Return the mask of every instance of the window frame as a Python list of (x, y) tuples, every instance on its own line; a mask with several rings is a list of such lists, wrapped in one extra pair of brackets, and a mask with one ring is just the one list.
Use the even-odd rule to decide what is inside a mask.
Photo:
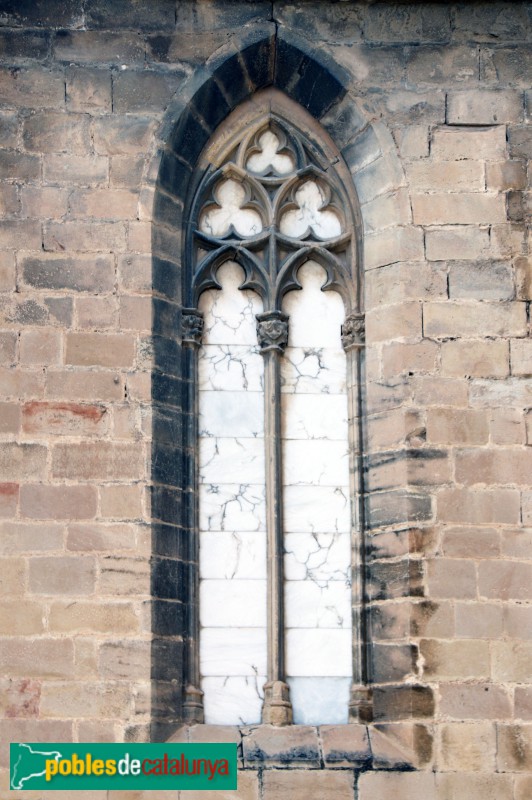
[[(185, 205), (182, 296), (184, 303), (181, 319), (183, 362), (187, 387), (184, 397), (184, 525), (188, 535), (187, 562), (188, 578), (183, 716), (187, 722), (203, 722), (199, 667), (199, 529), (197, 444), (198, 440), (198, 403), (197, 352), (201, 342), (202, 318), (198, 310), (199, 296), (208, 288), (221, 288), (216, 280), (216, 270), (230, 259), (243, 266), (246, 276), (241, 288), (252, 288), (259, 292), (267, 309), (258, 319), (259, 338), (265, 358), (266, 429), (274, 434), (265, 438), (272, 443), (266, 454), (267, 472), (268, 556), (268, 681), (262, 722), (279, 725), (290, 724), (292, 717), (284, 670), (282, 503), (280, 412), (280, 359), (287, 339), (284, 332), (287, 322), (280, 307), (286, 291), (301, 288), (297, 280), (297, 269), (311, 258), (324, 267), (329, 277), (325, 288), (340, 292), (346, 309), (346, 318), (342, 331), (342, 340), (347, 357), (349, 420), (349, 445), (351, 456), (352, 543), (353, 679), (349, 708), (349, 721), (359, 721), (361, 707), (368, 704), (368, 678), (365, 627), (364, 515), (362, 465), (362, 401), (364, 329), (364, 315), (361, 306), (360, 233), (358, 203), (349, 171), (340, 153), (326, 132), (302, 107), (275, 89), (265, 89), (238, 107), (215, 131), (198, 162)], [(290, 133), (297, 147), (311, 155), (319, 166), (299, 166), (298, 175), (319, 178), (319, 168), (334, 172), (334, 185), (344, 218), (346, 247), (343, 265), (326, 256), (327, 251), (318, 245), (302, 246), (284, 271), (279, 271), (276, 259), (269, 257), (269, 273), (236, 242), (230, 239), (201, 258), (205, 238), (200, 230), (200, 217), (214, 185), (226, 174), (231, 174), (226, 161), (242, 141), (249, 142), (266, 126), (280, 126)], [(280, 232), (270, 229), (270, 247), (274, 248)], [(281, 343), (271, 338), (272, 328), (281, 331)]]

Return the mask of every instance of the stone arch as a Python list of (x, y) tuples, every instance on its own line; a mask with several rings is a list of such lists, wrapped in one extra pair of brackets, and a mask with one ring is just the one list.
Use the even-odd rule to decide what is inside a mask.
[[(402, 174), (389, 132), (382, 126), (369, 124), (349, 90), (349, 75), (329, 58), (299, 38), (269, 26), (245, 34), (188, 80), (177, 98), (169, 107), (159, 133), (159, 149), (152, 159), (148, 179), (153, 181), (154, 196), (152, 222), (153, 288), (153, 361), (152, 384), (153, 426), (151, 503), (153, 524), (152, 573), (152, 696), (153, 740), (166, 739), (183, 718), (182, 689), (187, 680), (185, 642), (192, 610), (187, 600), (193, 594), (198, 574), (190, 560), (190, 535), (182, 520), (188, 494), (195, 491), (191, 455), (184, 446), (186, 427), (195, 425), (196, 401), (187, 378), (189, 353), (178, 340), (182, 305), (182, 263), (184, 235), (188, 222), (184, 217), (187, 199), (198, 184), (196, 165), (201, 152), (220, 123), (236, 107), (262, 88), (273, 86), (306, 109), (332, 137), (346, 163), (361, 201), (359, 230), (370, 242), (370, 265), (379, 261), (379, 219), (386, 216), (384, 235), (386, 246), (393, 248), (403, 235), (401, 225), (410, 221), (400, 199), (393, 190)], [(370, 681), (371, 661), (364, 649), (362, 683)], [(364, 258), (360, 237), (360, 273), (362, 277)], [(363, 719), (366, 697), (358, 698)]]

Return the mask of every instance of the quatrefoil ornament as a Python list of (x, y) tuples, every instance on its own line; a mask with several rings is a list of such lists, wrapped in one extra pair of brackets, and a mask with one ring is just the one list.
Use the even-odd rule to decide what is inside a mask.
[(330, 195), (328, 191), (314, 180), (307, 180), (299, 186), (295, 192), (294, 201), (283, 214), (280, 221), (280, 231), (284, 234), (293, 238), (304, 239), (312, 233), (321, 240), (331, 239), (340, 236), (342, 232), (341, 222), (337, 214), (329, 207)]
[(205, 233), (218, 238), (225, 236), (233, 229), (242, 237), (252, 237), (262, 232), (263, 226), (260, 214), (254, 209), (249, 207), (249, 196), (243, 184), (231, 178), (224, 180), (216, 186), (214, 193), (215, 204), (210, 204), (203, 213), (200, 222), (200, 229)]

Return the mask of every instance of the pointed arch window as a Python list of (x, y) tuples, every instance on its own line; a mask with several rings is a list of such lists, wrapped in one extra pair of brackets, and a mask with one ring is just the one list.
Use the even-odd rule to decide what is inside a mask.
[(360, 302), (357, 213), (350, 177), (334, 145), (306, 112), (271, 89), (235, 111), (213, 137), (203, 156), (188, 208), (185, 250), (186, 266), (181, 330), (187, 358), (188, 383), (186, 516), (191, 535), (187, 667), (185, 717), (192, 720), (209, 722), (238, 723), (347, 722), (348, 707), (358, 704), (365, 685), (362, 607), (360, 449), (360, 375), (364, 328)]

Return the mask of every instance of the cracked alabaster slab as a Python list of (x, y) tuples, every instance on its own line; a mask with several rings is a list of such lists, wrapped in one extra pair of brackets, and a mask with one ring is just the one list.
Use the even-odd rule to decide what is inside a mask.
[(222, 477), (226, 483), (238, 482), (244, 477), (249, 483), (258, 484), (264, 483), (265, 476), (264, 461), (265, 457), (263, 440), (258, 438), (218, 437), (201, 437), (199, 443), (200, 482), (205, 483), (214, 483)]
[[(327, 278), (325, 270), (315, 262), (308, 261), (299, 269), (297, 277), (304, 290), (287, 293), (283, 305), (283, 311), (290, 315), (289, 340), (289, 347), (296, 347), (341, 348), (341, 325), (345, 317), (345, 311), (342, 299), (338, 293), (333, 291), (323, 292), (321, 288), (326, 282)], [(325, 324), (318, 324), (323, 320)]]
[(262, 392), (264, 381), (264, 361), (257, 344), (255, 335), (255, 346), (246, 345), (212, 344), (206, 344), (199, 350), (198, 367), (198, 378), (200, 391), (221, 391)]
[(199, 306), (204, 315), (204, 324), (203, 343), (210, 345), (247, 345), (255, 348), (257, 344), (255, 315), (263, 312), (263, 304), (258, 294), (249, 290), (242, 290), (238, 288), (244, 280), (244, 272), (235, 262), (228, 262), (218, 269), (216, 278), (222, 287), (222, 291), (214, 289), (208, 290), (201, 295)]
[(241, 531), (220, 531), (208, 532), (204, 531), (201, 538), (200, 559), (200, 573), (203, 579), (224, 579), (228, 580), (243, 579), (266, 579), (266, 535), (264, 531), (245, 532)]
[(225, 484), (218, 483), (200, 485), (199, 489), (200, 509), (200, 531), (250, 531), (265, 530), (265, 492), (264, 485), (243, 483)]
[(254, 438), (262, 436), (264, 432), (264, 405), (263, 394), (256, 392), (242, 392), (223, 391), (219, 392), (204, 392), (200, 393), (199, 412), (199, 431), (200, 437), (210, 436), (227, 438), (231, 437)]
[(285, 394), (283, 398), (282, 407), (283, 429), (292, 439), (322, 439), (342, 441), (347, 448), (347, 415), (348, 411), (346, 395), (302, 394)]
[(297, 347), (289, 346), (285, 352), (281, 366), (281, 391), (285, 394), (301, 393), (306, 394), (344, 394), (346, 390), (346, 358), (345, 353), (337, 348), (329, 348), (313, 346)]
[(200, 643), (200, 650), (204, 676), (245, 676), (250, 677), (266, 673), (267, 638), (264, 630), (259, 628), (210, 628), (202, 628), (202, 637)]
[(285, 532), (348, 532), (351, 526), (349, 493), (345, 487), (312, 486), (285, 486)]
[(321, 586), (327, 585), (328, 581), (336, 581), (350, 584), (351, 538), (350, 533), (315, 533), (286, 533), (285, 538), (285, 579), (291, 581), (298, 581), (309, 580)]
[(333, 629), (337, 628), (350, 629), (351, 625), (351, 595), (349, 586), (342, 582), (336, 581), (330, 581), (325, 586), (321, 586), (310, 580), (302, 581), (286, 581), (285, 586), (286, 615), (285, 620), (287, 628), (326, 628)]
[(267, 680), (264, 674), (251, 677), (234, 676), (222, 677), (203, 677), (201, 684), (204, 694), (205, 721), (209, 724), (218, 725), (244, 725), (260, 722), (263, 696), (263, 686)]

